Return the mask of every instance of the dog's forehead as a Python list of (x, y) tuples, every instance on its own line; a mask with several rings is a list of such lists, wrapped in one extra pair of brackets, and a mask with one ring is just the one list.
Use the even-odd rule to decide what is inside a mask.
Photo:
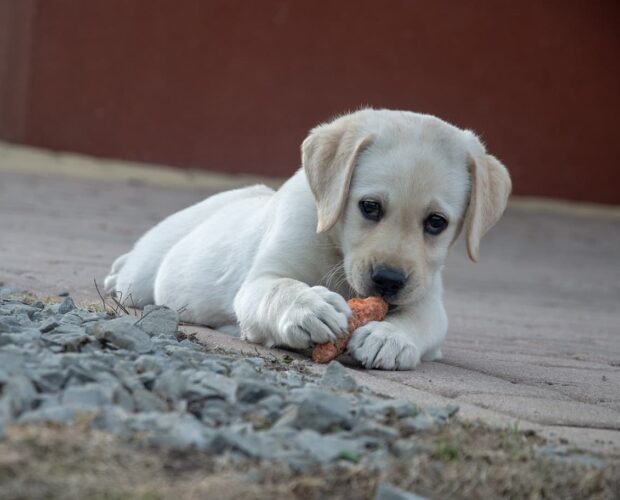
[[(362, 171), (366, 179), (404, 180), (429, 179), (433, 177), (450, 177), (459, 182), (467, 178), (467, 165), (469, 157), (469, 137), (461, 130), (433, 117), (426, 118), (423, 114), (422, 118), (405, 120), (394, 120), (384, 123), (374, 134), (373, 143), (359, 159), (358, 169)], [(421, 115), (413, 115), (417, 118)]]
[(422, 209), (435, 201), (451, 207), (454, 214), (461, 209), (466, 195), (469, 189), (469, 176), (467, 166), (469, 155), (467, 137), (464, 132), (438, 119), (414, 120), (388, 122), (375, 133), (375, 139), (371, 147), (360, 157), (351, 188), (352, 193), (362, 196), (374, 192), (385, 195), (390, 201), (410, 210)]
[(376, 152), (391, 158), (395, 162), (433, 161), (440, 164), (455, 164), (466, 157), (468, 144), (467, 137), (463, 131), (435, 117), (424, 115), (411, 114), (412, 116), (397, 117), (382, 124), (375, 133), (374, 148)]

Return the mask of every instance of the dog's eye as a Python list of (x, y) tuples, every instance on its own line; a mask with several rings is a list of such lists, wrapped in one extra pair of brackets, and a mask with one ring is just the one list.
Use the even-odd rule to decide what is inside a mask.
[(448, 221), (442, 216), (438, 214), (434, 213), (429, 215), (424, 222), (424, 228), (425, 232), (431, 235), (437, 235), (441, 233), (448, 225)]
[(370, 200), (360, 200), (359, 205), (362, 215), (367, 219), (375, 221), (379, 221), (383, 215), (382, 205), (379, 202)]

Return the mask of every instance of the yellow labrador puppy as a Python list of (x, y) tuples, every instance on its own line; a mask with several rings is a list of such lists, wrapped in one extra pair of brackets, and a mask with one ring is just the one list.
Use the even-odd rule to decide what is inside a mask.
[(302, 145), (302, 168), (277, 191), (260, 185), (218, 194), (173, 215), (147, 232), (129, 253), (117, 258), (105, 282), (106, 291), (131, 298), (139, 306), (155, 303), (182, 310), (181, 319), (236, 333), (249, 342), (298, 348), (333, 340), (345, 331), (350, 310), (345, 300), (353, 296), (381, 295), (392, 305), (385, 322), (371, 322), (356, 331), (348, 347), (350, 354), (367, 368), (412, 369), (423, 360), (439, 359), (448, 323), (442, 300), (442, 269), (449, 248), (464, 226), (469, 256), (476, 261), (481, 237), (503, 214), (512, 185), (506, 167), (489, 154), (476, 136), (432, 116), (403, 111), (363, 109), (314, 128)]

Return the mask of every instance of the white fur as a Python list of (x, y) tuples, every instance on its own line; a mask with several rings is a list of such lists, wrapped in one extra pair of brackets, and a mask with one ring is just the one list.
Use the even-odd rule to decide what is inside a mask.
[[(122, 299), (140, 306), (155, 302), (181, 311), (181, 319), (231, 332), (240, 331), (242, 338), (254, 343), (302, 348), (332, 340), (346, 330), (350, 310), (345, 299), (373, 294), (369, 268), (379, 263), (405, 270), (410, 279), (404, 289), (389, 301), (396, 307), (384, 322), (373, 322), (357, 330), (349, 344), (349, 352), (367, 368), (412, 369), (422, 360), (438, 359), (448, 323), (442, 300), (441, 272), (448, 249), (465, 224), (475, 258), (480, 237), (501, 216), (510, 188), (510, 180), (501, 164), (485, 153), (484, 147), (471, 132), (461, 130), (431, 116), (407, 112), (365, 109), (315, 128), (303, 144), (303, 167), (276, 192), (264, 186), (255, 186), (219, 194), (173, 215), (146, 233), (129, 253), (116, 260), (105, 282), (106, 291), (120, 295)], [(361, 217), (358, 200), (368, 197), (383, 201), (386, 216), (377, 224)], [(448, 228), (438, 236), (430, 236), (423, 231), (423, 219), (436, 210), (449, 218)], [(474, 180), (480, 203), (469, 200)], [(478, 167), (474, 177), (472, 162)]]

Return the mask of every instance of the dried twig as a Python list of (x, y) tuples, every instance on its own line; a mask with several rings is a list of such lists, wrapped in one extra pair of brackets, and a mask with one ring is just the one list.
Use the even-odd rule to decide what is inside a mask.
[[(128, 297), (131, 301), (131, 306), (133, 310), (134, 311), (136, 316), (138, 315), (137, 309), (135, 303), (133, 299), (133, 296), (131, 292)], [(142, 317), (142, 314), (141, 315)]]
[(117, 308), (123, 311), (126, 315), (130, 315), (129, 311), (128, 310), (123, 304), (122, 302), (121, 302), (113, 296), (110, 296), (111, 300), (116, 304)]
[(102, 304), (104, 312), (108, 312), (107, 307), (108, 307), (106, 301), (99, 288), (99, 287), (95, 277), (94, 280), (94, 285), (99, 296), (102, 302)]
[(143, 313), (139, 319), (134, 323), (134, 326), (141, 322), (144, 319), (156, 310), (157, 309), (152, 309), (146, 313)]

